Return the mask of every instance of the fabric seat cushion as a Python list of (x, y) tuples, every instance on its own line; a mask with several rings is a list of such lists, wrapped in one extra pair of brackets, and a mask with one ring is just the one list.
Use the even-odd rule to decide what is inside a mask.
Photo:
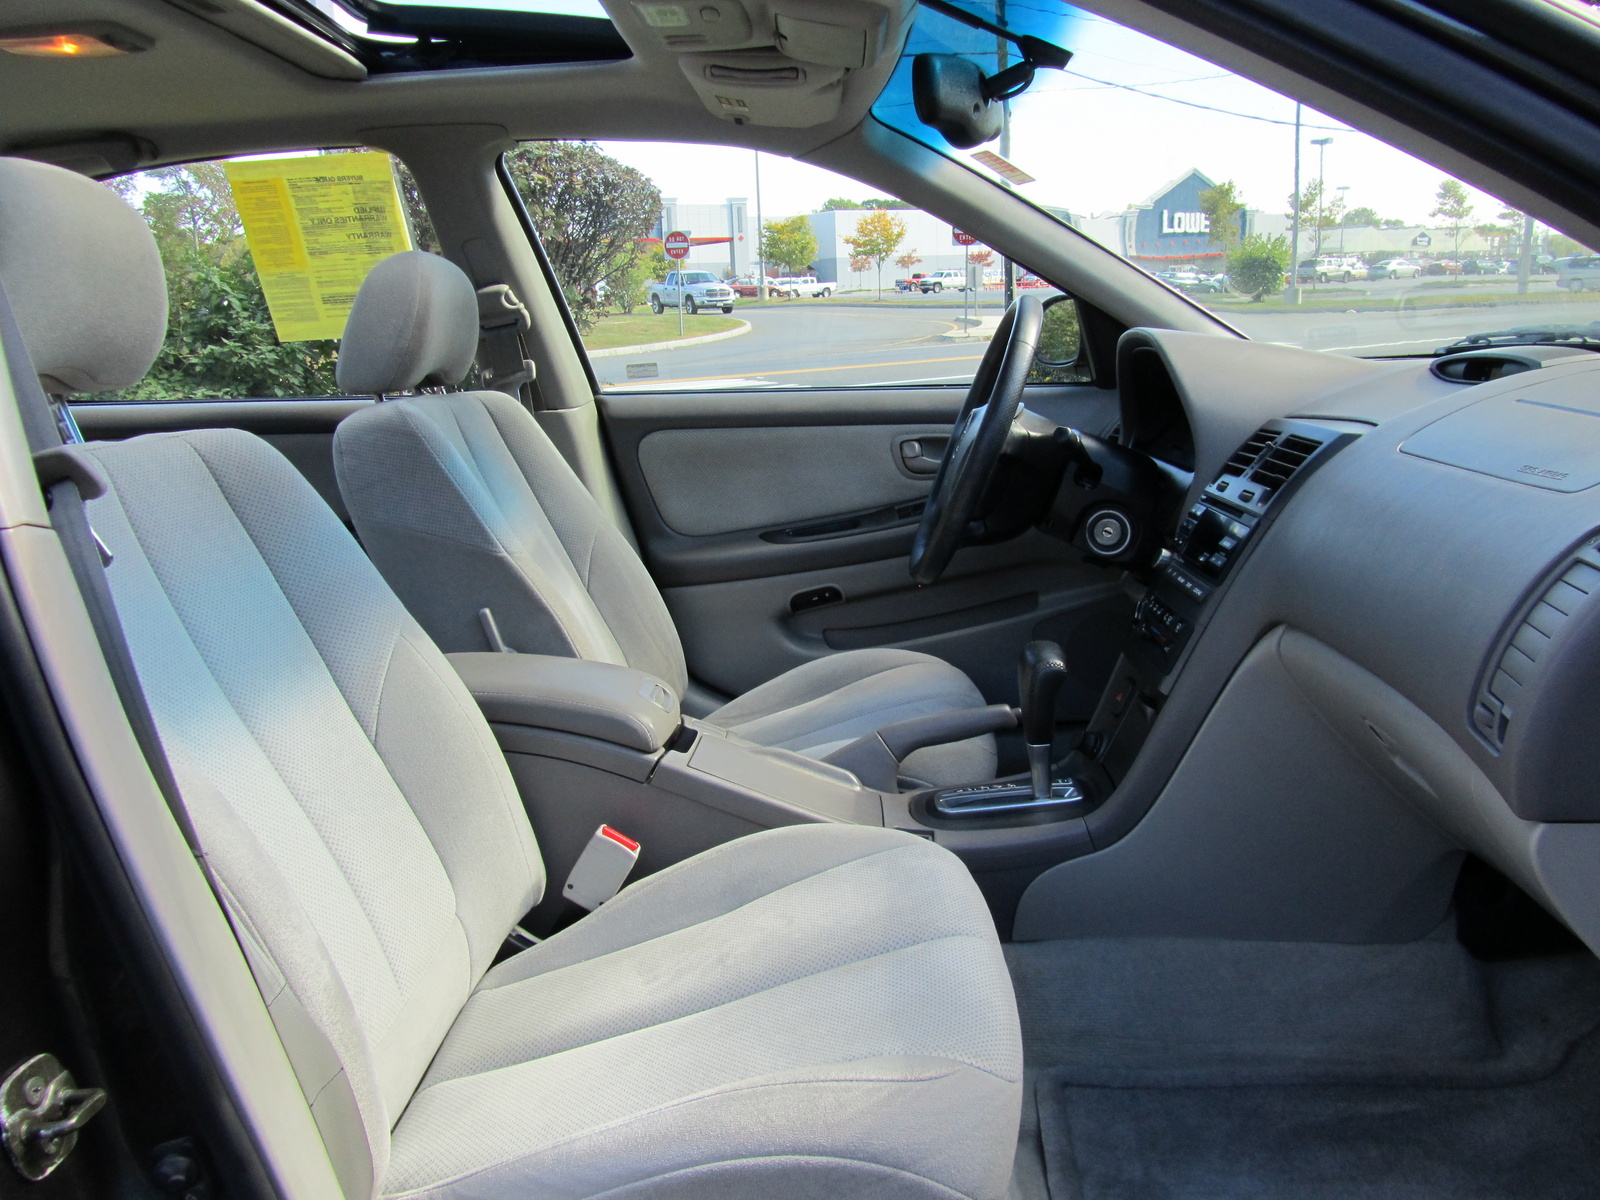
[(725, 845), (634, 884), (583, 922), (492, 969), (467, 1003), (396, 1130), (385, 1194), (427, 1197), (664, 1195), (1002, 1196), (1007, 1183), (1022, 1088), (1020, 1037), (1008, 974), (986, 910), (968, 871), (949, 853), (903, 832), (846, 826), (808, 826), (769, 831)]
[[(983, 707), (985, 700), (963, 671), (933, 656), (890, 647), (840, 652), (795, 668), (747, 693), (710, 714), (705, 721), (761, 745), (790, 749), (819, 759), (859, 737), (895, 722), (954, 709)], [(903, 774), (936, 786), (951, 786), (994, 779), (997, 755), (993, 738), (987, 735), (961, 742), (925, 748), (910, 755), (903, 764)]]
[(663, 600), (636, 552), (610, 522), (526, 408), (499, 392), (470, 392), (387, 401), (352, 414), (335, 431), (334, 458), (340, 489), (367, 551), (412, 614), (445, 652), (491, 650), (478, 615), (489, 607), (507, 645), (521, 652), (569, 656), (630, 666), (655, 675), (681, 694), (688, 678), (682, 647)]

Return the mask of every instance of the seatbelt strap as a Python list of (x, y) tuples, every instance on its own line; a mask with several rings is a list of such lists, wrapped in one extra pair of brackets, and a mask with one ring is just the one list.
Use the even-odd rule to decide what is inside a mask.
[(531, 318), (527, 309), (507, 283), (495, 283), (477, 289), (480, 332), (480, 365), (486, 385), (526, 403), (523, 385), (533, 381), (536, 374), (535, 364), (528, 356), (522, 334), (531, 328)]
[(105, 575), (111, 556), (88, 522), (85, 500), (104, 494), (109, 484), (99, 463), (89, 455), (63, 443), (63, 435), (78, 436), (76, 425), (65, 405), (52, 405), (39, 381), (4, 290), (0, 286), (0, 341), (36, 470), (49, 507), (51, 522), (66, 556), (124, 711), (149, 769), (191, 851), (204, 864), (197, 839), (144, 694)]

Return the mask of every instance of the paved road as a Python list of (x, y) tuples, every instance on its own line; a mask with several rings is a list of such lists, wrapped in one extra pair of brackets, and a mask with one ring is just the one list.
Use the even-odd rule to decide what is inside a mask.
[[(962, 305), (946, 295), (938, 304), (932, 296), (912, 305), (879, 307), (838, 301), (827, 304), (736, 308), (735, 315), (751, 323), (750, 333), (714, 343), (597, 360), (593, 364), (602, 385), (634, 389), (675, 388), (703, 383), (709, 390), (733, 387), (815, 387), (902, 383), (962, 383), (971, 377), (986, 344), (947, 340), (941, 335), (961, 329)], [(630, 379), (628, 367), (655, 363), (656, 378)], [(996, 297), (979, 311), (989, 316), (1000, 311)], [(686, 332), (695, 319), (686, 318)]]
[[(734, 313), (752, 324), (749, 334), (713, 343), (596, 360), (593, 366), (603, 386), (637, 390), (814, 387), (897, 384), (959, 384), (969, 381), (987, 344), (953, 340), (942, 336), (963, 327), (960, 294), (943, 293), (880, 306), (839, 297), (827, 303), (737, 307)], [(1600, 319), (1600, 295), (1581, 295), (1562, 300), (1449, 308), (1427, 307), (1442, 299), (1491, 292), (1500, 297), (1515, 292), (1515, 279), (1468, 279), (1463, 290), (1419, 286), (1419, 281), (1377, 281), (1305, 290), (1320, 307), (1301, 311), (1231, 305), (1219, 310), (1224, 318), (1251, 338), (1361, 355), (1428, 353), (1469, 333), (1533, 324), (1586, 323)], [(1408, 307), (1388, 312), (1331, 312), (1319, 304), (1340, 297), (1401, 300)], [(999, 314), (999, 293), (985, 293), (980, 314)], [(1534, 292), (1554, 292), (1553, 284), (1539, 279)]]

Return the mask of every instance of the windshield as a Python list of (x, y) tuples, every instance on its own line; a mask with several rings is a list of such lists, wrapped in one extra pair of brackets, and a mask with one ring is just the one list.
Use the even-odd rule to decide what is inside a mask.
[(1066, 70), (1040, 70), (1031, 89), (1011, 103), (999, 138), (971, 151), (957, 150), (915, 116), (910, 83), (912, 57), (921, 52), (962, 53), (991, 74), (1016, 59), (1005, 42), (921, 7), (902, 61), (873, 111), (879, 119), (984, 174), (1176, 288), (1253, 338), (1361, 356), (1432, 354), (1470, 335), (1518, 330), (1521, 340), (1538, 340), (1547, 327), (1590, 326), (1600, 315), (1600, 268), (1584, 266), (1591, 251), (1498, 199), (1327, 115), (1141, 33), (1054, 0), (960, 0), (961, 7), (1020, 32), (1044, 38), (1074, 51)]

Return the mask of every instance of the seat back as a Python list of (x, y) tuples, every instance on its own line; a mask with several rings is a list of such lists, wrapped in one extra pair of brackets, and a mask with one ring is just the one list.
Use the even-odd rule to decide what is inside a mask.
[[(603, 661), (649, 671), (681, 692), (688, 680), (682, 647), (664, 602), (638, 555), (608, 519), (526, 407), (498, 391), (391, 398), (347, 418), (335, 433), (335, 464), (342, 495), (367, 552), (419, 622), (446, 652), (492, 649), (479, 614), (489, 608), (506, 644), (515, 650)], [(372, 271), (358, 294), (341, 350), (338, 382), (347, 393), (389, 395), (464, 373), (476, 340), (476, 325), (443, 339), (438, 330), (461, 330), (460, 309), (475, 313), (470, 284), (457, 266), (414, 250), (387, 259)], [(434, 347), (430, 354), (393, 355), (394, 321), (376, 314), (412, 314), (409, 345)]]
[[(275, 449), (240, 430), (203, 430), (81, 446), (109, 478), (109, 491), (86, 506), (92, 526), (112, 556), (105, 573), (139, 679), (217, 892), (239, 937), (348, 1195), (369, 1195), (386, 1166), (389, 1133), (450, 1026), (516, 920), (540, 897), (544, 873), (530, 825), (493, 736), (459, 679), (314, 490)], [(96, 248), (94, 260), (57, 279), (31, 277), (0, 257), (0, 277), (18, 314), (37, 311), (45, 294), (84, 314), (167, 310), (160, 269), (130, 293), (131, 263), (155, 252), (143, 220), (109, 189), (60, 169), (0, 159), (0, 223), (12, 218), (0, 247), (61, 235), (51, 227), (18, 228), (19, 212), (81, 213), (77, 237)], [(77, 347), (58, 336), (44, 342), (57, 381), (98, 362), (99, 375), (138, 380), (158, 347), (126, 344), (108, 367), (106, 345), (92, 338)]]

